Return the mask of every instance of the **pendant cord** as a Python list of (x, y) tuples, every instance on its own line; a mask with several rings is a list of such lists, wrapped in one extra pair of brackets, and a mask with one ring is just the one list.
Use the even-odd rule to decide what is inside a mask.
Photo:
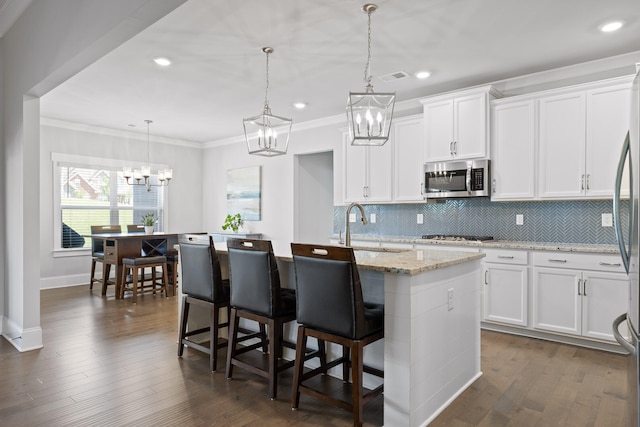
[(367, 85), (371, 85), (371, 74), (370, 70), (371, 66), (371, 15), (372, 11), (367, 11), (368, 19), (368, 52), (367, 61), (364, 72), (364, 81)]
[(269, 52), (266, 52), (266, 87), (265, 94), (264, 109), (267, 110), (269, 109), (268, 101), (269, 81)]
[(145, 121), (147, 124), (147, 164), (149, 167), (150, 169), (150, 124), (153, 122), (150, 120), (145, 120)]

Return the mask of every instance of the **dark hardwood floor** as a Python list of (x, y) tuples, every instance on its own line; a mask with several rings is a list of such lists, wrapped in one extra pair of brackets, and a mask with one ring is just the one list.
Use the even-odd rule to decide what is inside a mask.
[[(88, 285), (41, 291), (41, 319), (45, 348), (21, 354), (6, 340), (0, 338), (0, 425), (7, 426), (284, 426), (351, 426), (351, 414), (303, 395), (298, 412), (290, 409), (291, 371), (282, 374), (277, 401), (269, 401), (266, 381), (240, 369), (235, 370), (233, 380), (226, 380), (223, 370), (212, 374), (208, 370), (208, 356), (187, 348), (182, 359), (177, 359), (177, 300), (145, 294), (135, 307), (128, 298), (121, 300), (101, 297), (99, 288), (89, 292)], [(485, 331), (482, 335), (482, 376), (431, 424), (437, 426), (621, 426), (627, 421), (621, 415), (626, 396), (625, 359), (620, 355)], [(365, 405), (365, 426), (383, 425), (381, 397)]]

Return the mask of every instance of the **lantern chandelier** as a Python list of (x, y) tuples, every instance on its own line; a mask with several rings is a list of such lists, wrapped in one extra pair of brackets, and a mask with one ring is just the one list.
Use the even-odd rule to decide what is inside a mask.
[[(168, 169), (158, 170), (158, 184), (152, 184), (150, 179), (151, 175), (150, 158), (150, 124), (154, 122), (150, 120), (144, 120), (147, 124), (147, 164), (140, 167), (142, 168), (133, 170), (127, 166), (123, 170), (123, 175), (128, 185), (137, 186), (146, 186), (147, 191), (151, 191), (151, 187), (157, 187), (168, 186), (170, 180), (172, 179), (173, 173), (172, 169)], [(132, 177), (134, 181), (131, 180)]]
[(293, 120), (273, 115), (268, 102), (269, 78), (269, 55), (273, 53), (274, 49), (270, 47), (263, 47), (262, 50), (266, 55), (266, 85), (264, 106), (262, 113), (256, 116), (243, 119), (243, 123), (248, 153), (251, 154), (270, 157), (286, 154)]
[(374, 93), (371, 81), (372, 77), (370, 72), (371, 64), (371, 14), (377, 10), (377, 4), (364, 4), (361, 10), (368, 14), (368, 52), (367, 61), (364, 72), (365, 92), (350, 92), (348, 97), (347, 112), (351, 145), (370, 146), (382, 146), (388, 140), (395, 102), (395, 93)]

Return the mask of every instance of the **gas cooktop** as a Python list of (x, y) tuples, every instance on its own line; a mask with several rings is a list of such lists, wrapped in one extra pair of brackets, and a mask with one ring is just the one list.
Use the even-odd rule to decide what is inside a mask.
[(465, 235), (440, 235), (434, 234), (432, 235), (423, 235), (422, 239), (429, 240), (433, 240), (456, 241), (484, 241), (491, 240), (494, 238), (491, 236), (487, 236)]

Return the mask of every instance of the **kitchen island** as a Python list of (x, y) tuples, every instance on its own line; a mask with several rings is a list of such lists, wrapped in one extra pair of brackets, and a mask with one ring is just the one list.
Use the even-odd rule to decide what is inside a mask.
[[(430, 422), (463, 391), (480, 376), (480, 307), (481, 259), (485, 254), (431, 250), (393, 250), (378, 249), (355, 251), (365, 299), (385, 303), (385, 339), (371, 345), (365, 351), (365, 363), (384, 368), (384, 426), (421, 426)], [(278, 262), (283, 287), (294, 287), (293, 264), (289, 244), (274, 241), (273, 246)], [(226, 246), (223, 242), (215, 244), (224, 271), (227, 265)], [(295, 341), (295, 328), (291, 326), (284, 335)], [(365, 376), (365, 384), (376, 385), (377, 378)], [(293, 358), (293, 354), (285, 353), (284, 357)]]

